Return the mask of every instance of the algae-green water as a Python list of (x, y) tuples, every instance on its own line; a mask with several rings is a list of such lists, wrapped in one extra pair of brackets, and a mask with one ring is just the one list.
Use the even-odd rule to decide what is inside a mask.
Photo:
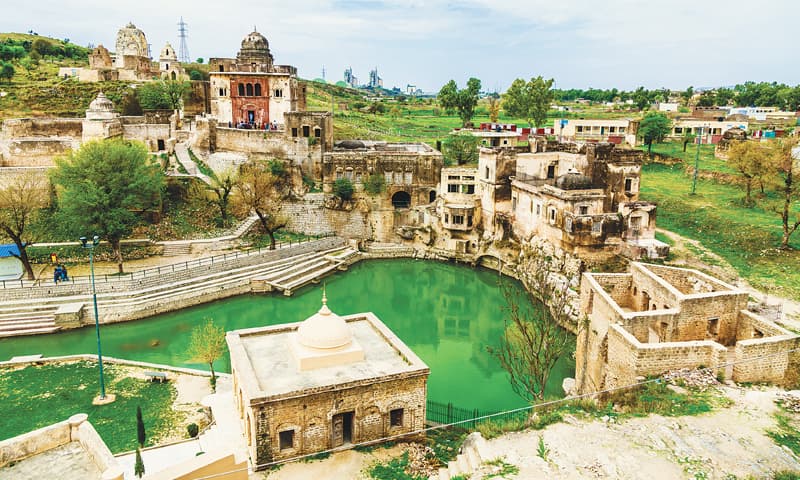
[[(408, 259), (404, 260), (377, 260), (360, 262), (346, 271), (326, 278), (328, 305), (335, 313), (342, 315), (372, 311), (398, 335), (430, 368), (428, 399), (469, 409), (494, 410), (521, 406), (526, 403), (511, 388), (507, 375), (485, 348), (489, 345), (497, 345), (503, 330), (503, 308), (505, 301), (498, 286), (497, 272), (444, 263)], [(187, 347), (191, 329), (205, 318), (211, 318), (228, 330), (300, 321), (314, 314), (321, 306), (321, 284), (303, 288), (290, 298), (280, 294), (244, 295), (145, 319), (101, 326), (102, 350), (106, 356), (170, 365), (208, 369), (208, 365), (192, 362)], [(95, 328), (87, 327), (55, 334), (0, 339), (0, 361), (18, 355), (37, 354), (52, 356), (96, 352)], [(565, 357), (555, 366), (546, 390), (549, 395), (560, 395), (562, 378), (574, 374), (574, 360)], [(228, 356), (214, 364), (217, 370), (229, 372)]]

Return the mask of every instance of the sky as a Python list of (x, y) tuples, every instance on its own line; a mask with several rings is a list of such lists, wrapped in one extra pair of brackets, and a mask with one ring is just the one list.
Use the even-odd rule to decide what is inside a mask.
[(452, 78), (461, 86), (471, 77), (481, 78), (484, 90), (503, 92), (515, 78), (554, 77), (556, 88), (672, 88), (728, 86), (750, 80), (800, 84), (800, 38), (797, 34), (800, 0), (533, 0), (296, 0), (286, 1), (264, 0), (38, 0), (15, 2), (13, 8), (1, 8), (0, 32), (34, 32), (83, 44), (102, 44), (113, 51), (117, 30), (130, 21), (145, 32), (154, 57), (167, 41), (178, 49), (178, 22), (181, 15), (188, 26), (188, 47), (191, 58), (235, 57), (243, 37), (255, 28), (267, 37), (276, 63), (294, 65), (302, 78), (321, 78), (324, 65), (328, 82), (342, 80), (344, 70), (350, 65), (360, 81), (367, 82), (369, 69), (377, 67), (386, 87), (413, 85), (434, 92)]

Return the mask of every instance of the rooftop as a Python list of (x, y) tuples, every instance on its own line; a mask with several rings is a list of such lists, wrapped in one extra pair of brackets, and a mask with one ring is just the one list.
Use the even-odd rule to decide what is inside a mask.
[(335, 143), (334, 148), (334, 152), (355, 151), (397, 152), (400, 153), (438, 153), (431, 147), (424, 143), (393, 143), (382, 141), (358, 140), (343, 140)]
[(364, 360), (350, 363), (304, 370), (300, 369), (291, 349), (292, 339), (302, 322), (228, 332), (227, 337), (232, 363), (239, 371), (241, 388), (249, 390), (249, 398), (256, 400), (288, 396), (310, 390), (318, 392), (360, 382), (380, 380), (390, 376), (414, 376), (428, 373), (428, 366), (372, 313), (367, 312), (342, 317), (350, 328), (353, 340), (364, 350)]

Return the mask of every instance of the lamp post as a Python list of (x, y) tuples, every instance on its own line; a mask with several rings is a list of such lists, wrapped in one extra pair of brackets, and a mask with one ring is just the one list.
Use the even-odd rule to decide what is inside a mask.
[(700, 147), (704, 130), (704, 126), (699, 126), (700, 131), (697, 137), (698, 142), (697, 143), (696, 155), (695, 162), (691, 195), (696, 195), (696, 188), (698, 176), (699, 167)]
[(80, 241), (83, 247), (89, 249), (90, 255), (90, 262), (91, 280), (93, 300), (94, 314), (96, 330), (97, 346), (99, 368), (100, 390), (99, 400), (103, 401), (106, 399), (101, 348), (98, 310), (95, 283), (95, 278), (93, 264), (93, 255), (94, 249), (99, 243), (99, 236), (94, 235), (90, 244), (85, 237), (80, 237)]

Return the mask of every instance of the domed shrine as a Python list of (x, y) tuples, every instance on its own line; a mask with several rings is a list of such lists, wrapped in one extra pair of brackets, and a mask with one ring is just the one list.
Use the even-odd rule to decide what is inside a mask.
[(229, 349), (235, 401), (241, 418), (251, 460), (254, 465), (397, 435), (416, 436), (423, 427), (426, 415), (427, 365), (372, 312), (341, 316), (329, 309), (327, 297), (323, 291), (321, 308), (304, 321), (228, 332), (226, 338)]

